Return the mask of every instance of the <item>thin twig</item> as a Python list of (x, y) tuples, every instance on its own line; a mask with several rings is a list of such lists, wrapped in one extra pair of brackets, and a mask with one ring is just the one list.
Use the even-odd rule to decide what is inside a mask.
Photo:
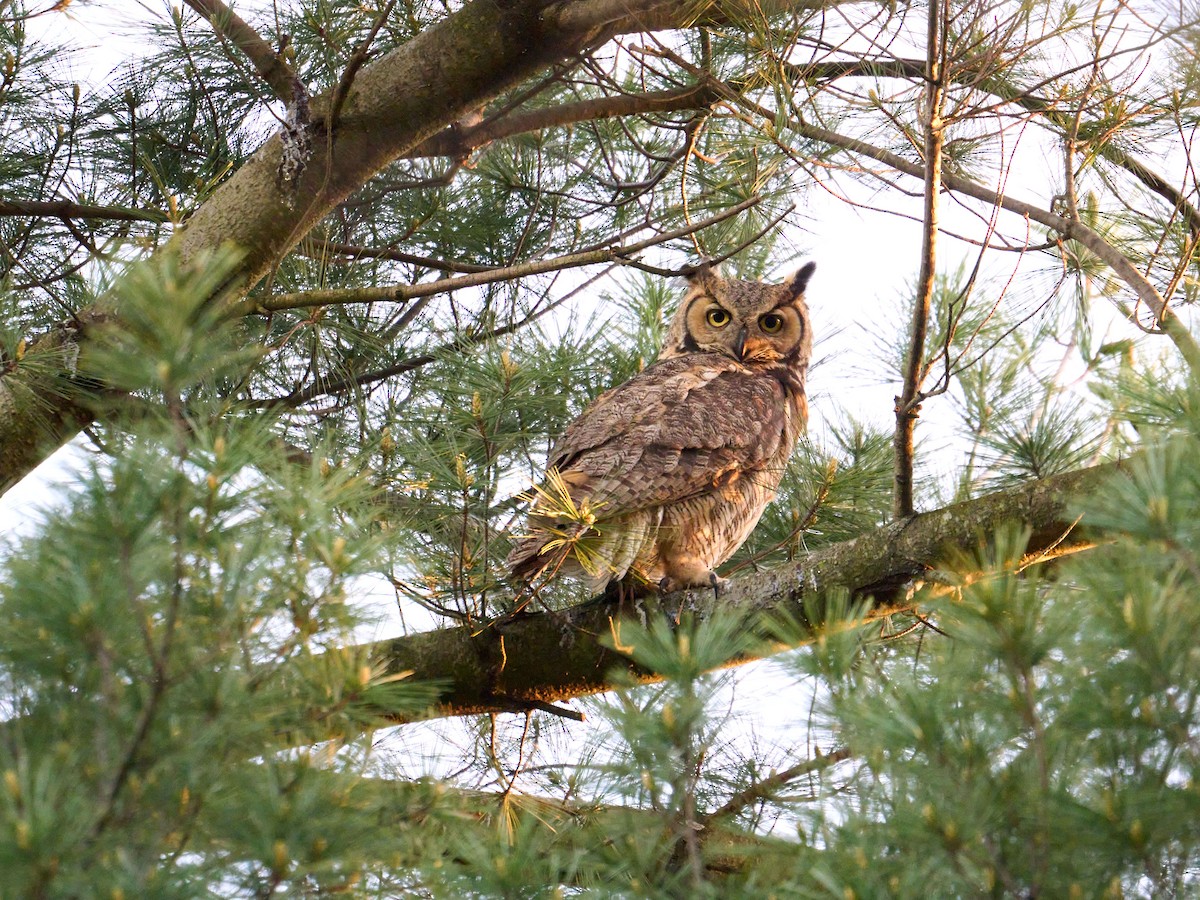
[(818, 772), (835, 764), (851, 758), (853, 754), (848, 748), (840, 748), (827, 754), (817, 756), (769, 776), (736, 793), (724, 804), (716, 810), (700, 818), (700, 824), (706, 826), (713, 821), (735, 815), (748, 806), (775, 796), (793, 780)]
[(368, 59), (370, 48), (380, 30), (395, 6), (396, 0), (389, 0), (377, 16), (368, 34), (356, 47), (342, 74), (330, 100), (325, 122), (326, 130), (330, 140), (336, 129), (340, 114), (358, 72)]
[(570, 268), (601, 264), (627, 265), (661, 274), (687, 274), (689, 266), (677, 272), (641, 264), (631, 257), (643, 250), (693, 233), (737, 215), (761, 202), (763, 198), (756, 196), (703, 220), (621, 247), (605, 248), (543, 260), (536, 260), (421, 284), (315, 291), (276, 295), (260, 299), (250, 298), (229, 308), (229, 318), (288, 309), (380, 301), (403, 302), (416, 298), (523, 278)]
[(924, 140), (924, 211), (921, 264), (903, 378), (903, 388), (895, 403), (893, 515), (898, 519), (909, 518), (915, 511), (913, 494), (914, 432), (921, 405), (921, 388), (925, 370), (925, 346), (936, 280), (936, 255), (944, 130), (943, 112), (945, 89), (942, 75), (946, 49), (943, 17), (949, 14), (940, 1), (929, 5), (927, 34), (926, 89), (927, 115)]

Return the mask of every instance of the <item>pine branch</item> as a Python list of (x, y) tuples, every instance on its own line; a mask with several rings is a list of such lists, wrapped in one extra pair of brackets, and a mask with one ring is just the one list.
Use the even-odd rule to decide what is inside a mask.
[[(289, 188), (280, 185), (285, 146), (279, 135), (274, 136), (213, 193), (169, 243), (185, 262), (232, 243), (243, 251), (241, 267), (230, 279), (243, 293), (268, 274), (313, 226), (384, 166), (473, 111), (551, 65), (578, 53), (605, 36), (646, 27), (635, 3), (625, 7), (625, 17), (611, 21), (607, 12), (593, 21), (579, 18), (592, 3), (573, 3), (565, 16), (550, 15), (540, 0), (524, 0), (502, 5), (476, 0), (419, 33), (408, 42), (358, 71), (339, 115), (335, 163), (329, 141), (315, 140), (303, 171)], [(13, 413), (0, 422), (0, 485), (11, 486), (92, 419), (81, 405), (59, 415), (60, 398), (31, 384), (32, 406), (8, 406)], [(673, 3), (654, 5), (656, 28), (687, 24), (712, 4), (684, 9)], [(312, 99), (309, 122), (325, 122), (332, 98), (326, 95)], [(31, 417), (32, 407), (50, 411), (45, 416)], [(429, 59), (443, 61), (431, 69)]]
[[(983, 536), (1006, 522), (1023, 522), (1031, 531), (1028, 552), (1058, 555), (1092, 546), (1086, 531), (1069, 511), (1076, 500), (1122, 470), (1122, 464), (1111, 463), (1033, 482), (1016, 490), (988, 495), (896, 522), (856, 538), (803, 556), (797, 563), (734, 579), (716, 599), (711, 591), (700, 590), (644, 600), (635, 611), (643, 617), (673, 616), (682, 605), (700, 616), (731, 607), (767, 617), (787, 617), (810, 624), (814, 634), (820, 624), (812, 622), (813, 603), (831, 589), (844, 588), (858, 596), (870, 598), (878, 611), (896, 607), (949, 556), (976, 548)], [(371, 649), (392, 672), (413, 671), (413, 677), (445, 684), (435, 716), (453, 716), (518, 709), (530, 701), (552, 703), (616, 688), (630, 680), (652, 682), (660, 679), (610, 647), (619, 645), (623, 612), (616, 603), (601, 599), (563, 611), (527, 614), (496, 622), (476, 632), (457, 626), (376, 643)], [(729, 661), (729, 665), (745, 663), (785, 648), (765, 640), (761, 651)]]
[(718, 809), (702, 817), (701, 822), (706, 825), (712, 822), (737, 815), (745, 808), (776, 797), (794, 781), (810, 777), (815, 774), (838, 763), (853, 758), (853, 753), (847, 748), (839, 748), (827, 754), (820, 755), (777, 772), (753, 783), (733, 796)]
[[(514, 333), (532, 324), (556, 309), (585, 287), (589, 286), (595, 279), (590, 279), (584, 284), (562, 296), (531, 311), (524, 317), (494, 328), (470, 333), (446, 343), (429, 352), (403, 359), (389, 366), (334, 380), (319, 380), (283, 397), (246, 403), (247, 408), (256, 409), (295, 408), (318, 397), (339, 394), (356, 387), (363, 387), (410, 372), (432, 363), (448, 354), (458, 352)], [(424, 299), (405, 312), (406, 317), (417, 308)]]
[(510, 266), (417, 284), (382, 285), (360, 288), (317, 290), (273, 295), (259, 299), (249, 299), (230, 310), (231, 317), (315, 307), (377, 302), (404, 303), (413, 299), (432, 296), (463, 289), (519, 279), (545, 273), (599, 264), (624, 262), (623, 255), (619, 250), (599, 250), (590, 252), (525, 262)]
[[(565, 883), (588, 885), (608, 873), (589, 870), (597, 836), (625, 834), (633, 830), (655, 835), (665, 826), (662, 814), (635, 807), (571, 801), (509, 791), (503, 794), (451, 787), (444, 783), (423, 780), (409, 781), (359, 777), (347, 783), (343, 790), (360, 805), (377, 809), (381, 827), (419, 827), (426, 838), (439, 841), (448, 836), (452, 845), (462, 846), (464, 834), (476, 833), (480, 845), (493, 840), (497, 827), (511, 828), (518, 824), (532, 832), (526, 832), (526, 840), (552, 842), (560, 852), (577, 847), (580, 853), (562, 853), (575, 863), (561, 874)], [(709, 876), (745, 874), (771, 857), (792, 858), (796, 850), (794, 842), (769, 835), (756, 834), (721, 821), (729, 817), (714, 813), (706, 817), (699, 835)], [(392, 865), (429, 865), (429, 856), (419, 855), (411, 860), (397, 859)], [(819, 758), (806, 765), (815, 770), (834, 760), (833, 755)], [(343, 781), (342, 776), (321, 772), (310, 777)], [(423, 855), (429, 848), (424, 840), (417, 845)]]

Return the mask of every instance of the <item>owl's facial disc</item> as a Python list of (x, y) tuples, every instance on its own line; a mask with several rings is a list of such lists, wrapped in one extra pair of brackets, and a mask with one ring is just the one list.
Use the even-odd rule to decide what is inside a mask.
[(796, 308), (790, 304), (780, 306), (759, 315), (751, 322), (747, 323), (744, 344), (740, 357), (744, 362), (775, 362), (785, 357), (798, 346), (803, 335), (803, 324)]
[(728, 346), (737, 330), (737, 323), (734, 314), (709, 295), (701, 293), (692, 299), (686, 313), (686, 336), (681, 349), (692, 352), (709, 352), (728, 353)]

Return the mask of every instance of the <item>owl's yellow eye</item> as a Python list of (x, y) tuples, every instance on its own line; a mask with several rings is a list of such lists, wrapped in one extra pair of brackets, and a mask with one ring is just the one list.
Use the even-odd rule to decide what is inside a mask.
[(731, 316), (726, 310), (717, 307), (707, 311), (706, 318), (708, 324), (714, 327), (719, 328), (723, 327), (731, 321)]
[(759, 324), (762, 331), (768, 334), (773, 334), (779, 332), (783, 326), (783, 318), (779, 315), (770, 313), (760, 317)]

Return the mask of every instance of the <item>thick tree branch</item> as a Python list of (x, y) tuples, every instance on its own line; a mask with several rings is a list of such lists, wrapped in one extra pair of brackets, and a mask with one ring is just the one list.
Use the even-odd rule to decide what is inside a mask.
[[(312, 226), (384, 166), (548, 66), (617, 33), (689, 25), (714, 4), (681, 4), (674, 0), (588, 0), (545, 7), (537, 0), (518, 0), (505, 4), (475, 0), (359, 72), (342, 107), (333, 141), (314, 140), (312, 156), (292, 191), (279, 190), (278, 174), (283, 145), (277, 135), (244, 164), (189, 221), (176, 241), (184, 259), (227, 242), (238, 246), (246, 253), (239, 277), (247, 287), (260, 280)], [(331, 97), (323, 96), (311, 100), (311, 121), (325, 122)], [(801, 8), (813, 5), (806, 0), (776, 0), (779, 8)]]
[[(986, 534), (1006, 522), (1021, 522), (1031, 529), (1030, 554), (1087, 546), (1087, 537), (1069, 510), (1073, 502), (1121, 470), (1115, 463), (1046, 478), (1012, 491), (993, 494), (891, 524), (846, 542), (807, 554), (796, 563), (733, 580), (717, 599), (707, 590), (646, 599), (637, 612), (649, 618), (673, 614), (682, 604), (702, 615), (729, 608), (809, 622), (815, 603), (830, 589), (844, 588), (857, 595), (872, 597), (877, 608), (892, 605), (951, 556), (972, 550)], [(601, 600), (563, 611), (522, 615), (476, 631), (455, 627), (380, 642), (372, 648), (392, 672), (411, 671), (414, 678), (444, 683), (440, 704), (431, 714), (443, 716), (525, 709), (530, 701), (552, 703), (612, 689), (631, 679), (646, 682), (658, 680), (658, 675), (640, 668), (612, 647), (621, 643), (622, 612), (616, 604)], [(764, 642), (761, 652), (729, 661), (738, 664), (784, 648)]]
[[(185, 263), (230, 243), (243, 252), (241, 265), (230, 280), (244, 292), (261, 280), (314, 225), (379, 170), (435, 134), (549, 66), (619, 32), (687, 24), (711, 5), (641, 0), (630, 2), (573, 2), (547, 8), (542, 0), (518, 0), (500, 5), (489, 0), (474, 0), (360, 71), (342, 104), (335, 133), (329, 137), (315, 123), (311, 154), (294, 180), (282, 184), (285, 143), (278, 134), (270, 139), (202, 205), (170, 242)], [(24, 378), (31, 404), (10, 407), (15, 413), (0, 424), (0, 485), (15, 483), (90, 420), (82, 404), (60, 415), (61, 397), (42, 392), (36, 379)], [(323, 123), (331, 107), (329, 95), (312, 99), (309, 122)], [(36, 406), (47, 413), (35, 416), (29, 411)], [(209, 2), (205, 7), (220, 13), (220, 7)], [(63, 332), (63, 339), (75, 340), (79, 336)]]
[(0, 493), (8, 490), (31, 468), (48, 455), (46, 434), (69, 437), (93, 421), (93, 411), (83, 400), (85, 392), (75, 380), (73, 373), (78, 355), (78, 331), (72, 326), (55, 330), (38, 338), (26, 350), (14, 373), (0, 378)]
[[(278, 135), (269, 140), (194, 214), (176, 241), (184, 260), (229, 241), (246, 253), (239, 278), (248, 286), (263, 278), (281, 257), (320, 219), (381, 168), (444, 127), (548, 65), (582, 47), (580, 35), (544, 29), (538, 4), (532, 0), (502, 6), (476, 0), (358, 72), (342, 104), (333, 140), (314, 134), (312, 153), (292, 190), (281, 189), (277, 179), (284, 146)], [(326, 95), (311, 100), (311, 122), (325, 122), (332, 98)]]

